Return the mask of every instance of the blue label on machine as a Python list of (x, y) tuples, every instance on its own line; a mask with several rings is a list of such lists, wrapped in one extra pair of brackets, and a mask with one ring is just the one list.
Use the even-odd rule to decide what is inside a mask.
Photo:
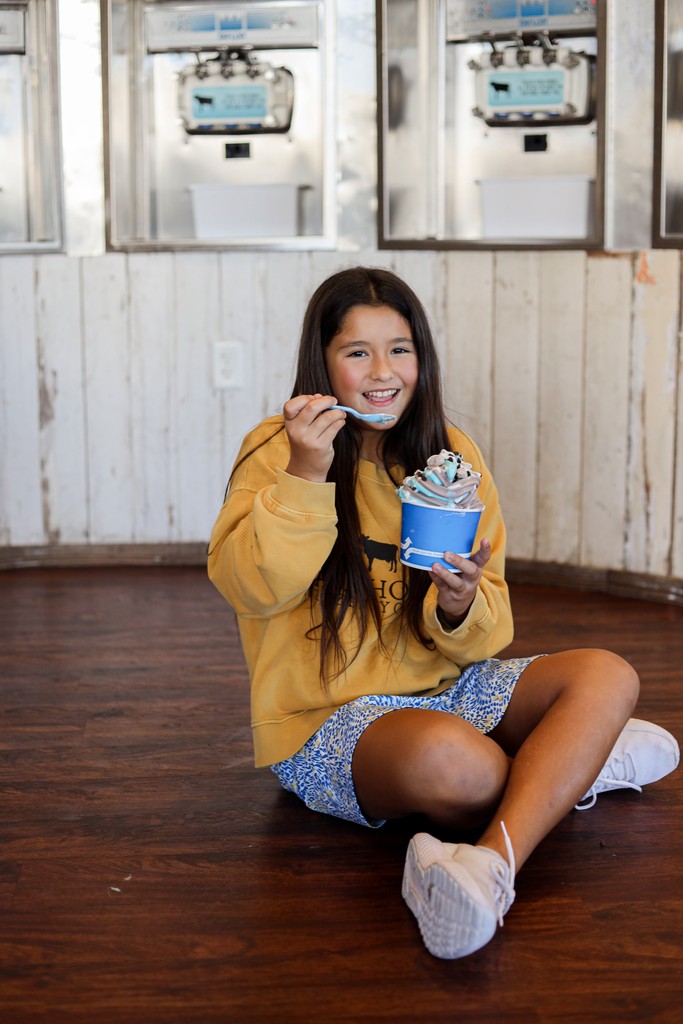
[(493, 0), (493, 3), (482, 4), (482, 14), (487, 14), (493, 19), (515, 18), (518, 14), (518, 7), (517, 0)]
[(246, 119), (255, 121), (265, 118), (267, 114), (267, 86), (255, 85), (223, 86), (206, 86), (194, 88), (192, 92), (192, 115), (196, 120), (206, 122), (222, 122)]
[(215, 16), (211, 13), (201, 13), (195, 14), (191, 13), (178, 16), (178, 28), (180, 31), (196, 33), (213, 32), (215, 28)]
[(220, 12), (218, 16), (218, 27), (221, 32), (229, 32), (242, 31), (243, 27), (243, 21), (241, 13), (236, 14), (224, 13)]
[(575, 15), (579, 15), (590, 13), (597, 8), (596, 0), (583, 0), (583, 2), (577, 2), (577, 0), (548, 0), (548, 15), (551, 17), (565, 17)]
[(268, 9), (263, 11), (254, 11), (247, 12), (247, 28), (254, 30), (268, 30), (272, 29), (275, 22), (277, 11)]
[(594, 32), (597, 18), (597, 0), (475, 0), (446, 0), (447, 14), (447, 36), (451, 39), (457, 39), (488, 31), (498, 32), (549, 29), (576, 31), (583, 28)]
[(191, 5), (184, 3), (145, 3), (146, 48), (148, 53), (179, 52), (185, 49), (226, 49), (228, 45), (240, 43), (275, 48), (313, 47), (319, 44), (321, 0), (297, 0), (293, 4), (268, 3), (240, 4), (194, 1)]
[(512, 72), (497, 71), (489, 75), (488, 86), (488, 103), (491, 108), (513, 108), (523, 110), (540, 108), (564, 103), (564, 89), (565, 77), (562, 71), (544, 70), (538, 71), (528, 70), (523, 72)]

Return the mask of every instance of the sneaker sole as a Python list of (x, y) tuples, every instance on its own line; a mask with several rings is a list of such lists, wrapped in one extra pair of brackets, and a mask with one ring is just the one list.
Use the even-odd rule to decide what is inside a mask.
[(485, 945), (495, 934), (498, 923), (490, 908), (480, 905), (474, 896), (467, 891), (463, 883), (470, 880), (463, 875), (462, 880), (457, 877), (460, 873), (456, 864), (449, 865), (449, 869), (437, 862), (424, 869), (420, 863), (415, 843), (411, 840), (407, 853), (402, 888), (403, 897), (416, 919), (426, 948), (436, 957), (446, 959), (456, 959), (470, 954)]

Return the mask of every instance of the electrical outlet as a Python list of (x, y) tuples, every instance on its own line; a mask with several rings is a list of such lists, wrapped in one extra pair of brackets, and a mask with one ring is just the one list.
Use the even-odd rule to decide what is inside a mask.
[(240, 388), (244, 386), (244, 343), (237, 341), (214, 342), (213, 355), (214, 387), (218, 389)]

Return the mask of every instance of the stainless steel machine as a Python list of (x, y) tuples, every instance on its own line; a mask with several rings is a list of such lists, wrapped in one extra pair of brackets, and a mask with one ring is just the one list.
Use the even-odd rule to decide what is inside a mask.
[(220, 2), (149, 0), (104, 0), (106, 183), (109, 207), (108, 246), (115, 249), (217, 247), (322, 248), (334, 245), (334, 132), (331, 54), (332, 22), (330, 4), (319, 0)]
[(606, 4), (588, 0), (380, 0), (380, 244), (387, 246), (544, 245), (598, 247), (604, 242), (603, 199), (603, 155)]
[(62, 248), (61, 160), (57, 93), (57, 61), (56, 6), (53, 0), (0, 0), (0, 252), (49, 251)]

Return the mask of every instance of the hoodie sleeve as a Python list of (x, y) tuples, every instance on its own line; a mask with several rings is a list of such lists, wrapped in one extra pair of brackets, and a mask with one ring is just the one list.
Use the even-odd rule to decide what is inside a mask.
[[(277, 439), (269, 441), (249, 455), (236, 472), (212, 532), (208, 555), (208, 570), (210, 579), (239, 615), (254, 618), (272, 616), (295, 607), (305, 599), (312, 583), (333, 547), (336, 537), (335, 485), (331, 483), (314, 483), (288, 474), (283, 467), (288, 464), (289, 452), (287, 440), (278, 434)], [(241, 455), (253, 446), (253, 435), (245, 440)]]

